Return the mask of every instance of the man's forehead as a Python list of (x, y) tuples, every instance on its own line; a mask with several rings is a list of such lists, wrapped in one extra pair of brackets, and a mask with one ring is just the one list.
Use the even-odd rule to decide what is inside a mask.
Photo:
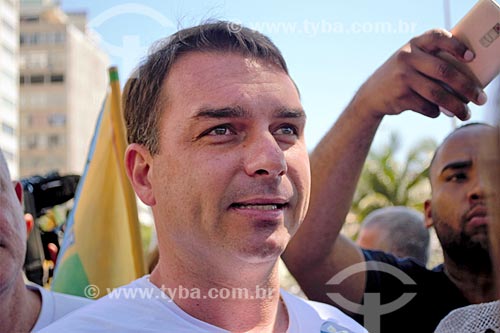
[[(201, 104), (198, 108), (206, 107), (211, 108), (221, 108), (231, 106), (237, 106), (238, 98), (253, 97), (255, 103), (259, 103), (257, 96), (267, 96), (271, 99), (265, 99), (266, 103), (275, 103), (275, 108), (284, 108), (284, 101), (288, 109), (301, 109), (300, 99), (297, 88), (287, 73), (277, 66), (264, 60), (251, 58), (237, 53), (202, 52), (193, 52), (182, 56), (174, 63), (162, 89), (162, 104), (167, 108), (184, 103), (191, 104)], [(290, 99), (291, 94), (296, 96)]]
[(433, 167), (434, 173), (441, 172), (442, 168), (451, 163), (460, 162), (472, 162), (480, 156), (486, 156), (494, 153), (495, 148), (494, 141), (496, 137), (494, 129), (490, 127), (477, 125), (461, 129), (449, 136), (438, 149), (435, 162)]
[(208, 71), (208, 76), (221, 75), (218, 73), (244, 72), (248, 72), (267, 69), (273, 71), (279, 71), (287, 75), (284, 70), (272, 62), (241, 54), (237, 52), (218, 52), (214, 51), (212, 52), (192, 52), (179, 56), (173, 64), (168, 76), (175, 72), (176, 76), (185, 77), (193, 77), (198, 78), (202, 75), (207, 75)]

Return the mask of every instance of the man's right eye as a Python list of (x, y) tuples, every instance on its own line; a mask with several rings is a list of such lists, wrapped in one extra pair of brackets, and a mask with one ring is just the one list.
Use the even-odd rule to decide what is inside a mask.
[(228, 127), (230, 126), (219, 126), (214, 128), (213, 128), (207, 132), (206, 131), (206, 135), (215, 136), (217, 136), (232, 135), (236, 133)]
[(447, 178), (447, 181), (456, 182), (460, 182), (467, 179), (467, 175), (465, 173), (461, 172), (462, 173), (455, 173), (451, 175)]

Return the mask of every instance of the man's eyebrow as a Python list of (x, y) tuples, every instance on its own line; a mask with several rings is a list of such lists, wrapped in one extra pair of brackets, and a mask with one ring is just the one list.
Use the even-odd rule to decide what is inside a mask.
[(467, 160), (465, 161), (455, 161), (447, 164), (442, 168), (441, 173), (441, 174), (445, 172), (446, 170), (451, 169), (453, 170), (467, 168), (471, 166), (472, 165), (472, 161), (471, 160)]
[[(236, 106), (237, 107), (214, 108), (201, 108), (191, 119), (210, 118), (218, 119), (221, 118), (250, 118), (250, 113), (246, 109)], [(305, 118), (306, 116), (304, 110), (300, 108), (295, 109), (285, 108), (279, 108), (273, 113), (273, 117), (278, 118)]]
[(216, 118), (214, 119), (223, 118), (240, 118), (249, 117), (248, 112), (240, 107), (228, 107), (224, 108), (202, 108), (191, 118), (195, 119), (206, 118)]
[(284, 108), (283, 108), (276, 110), (273, 116), (276, 118), (304, 118), (307, 116), (306, 115), (303, 109), (299, 108), (294, 109)]

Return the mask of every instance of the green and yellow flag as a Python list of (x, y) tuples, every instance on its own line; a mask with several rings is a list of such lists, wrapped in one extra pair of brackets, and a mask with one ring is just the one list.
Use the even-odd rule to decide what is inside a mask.
[(84, 172), (80, 180), (76, 194), (74, 207), (68, 219), (67, 226), (52, 285), (54, 291), (93, 298), (97, 298), (106, 294), (113, 288), (126, 284), (139, 277), (145, 273), (135, 195), (126, 175), (124, 164), (124, 154), (126, 147), (125, 127), (121, 110), (121, 93), (117, 69), (113, 67), (109, 69), (110, 79), (110, 90), (99, 116)]

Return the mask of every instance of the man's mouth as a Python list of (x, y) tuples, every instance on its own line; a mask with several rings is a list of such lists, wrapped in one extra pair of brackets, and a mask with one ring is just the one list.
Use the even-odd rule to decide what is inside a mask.
[(232, 208), (247, 210), (260, 210), (265, 211), (280, 210), (284, 208), (287, 204), (276, 203), (272, 204), (249, 204), (235, 203), (231, 205), (231, 209)]
[(475, 228), (483, 225), (487, 225), (489, 221), (488, 220), (488, 215), (486, 207), (482, 206), (477, 206), (470, 210), (466, 217), (468, 222), (467, 223), (467, 224), (469, 228)]
[(487, 208), (484, 206), (476, 206), (469, 211), (466, 217), (469, 220), (476, 217), (485, 217), (488, 215)]

